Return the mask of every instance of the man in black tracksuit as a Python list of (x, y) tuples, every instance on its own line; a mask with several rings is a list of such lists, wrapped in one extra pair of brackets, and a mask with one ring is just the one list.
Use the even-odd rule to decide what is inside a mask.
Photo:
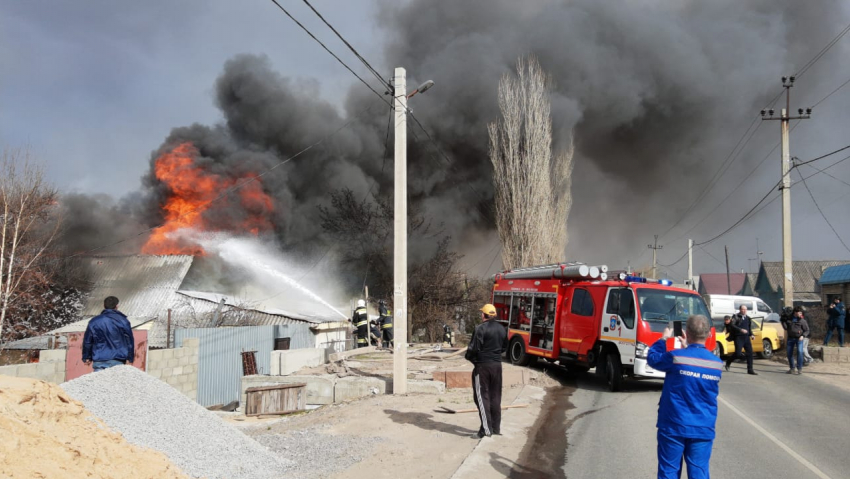
[(483, 322), (475, 328), (465, 357), (475, 364), (472, 374), (473, 397), (479, 412), (481, 426), (479, 430), (474, 436), (479, 438), (500, 433), (502, 381), (502, 374), (501, 355), (507, 350), (507, 331), (502, 325), (493, 320), (496, 316), (496, 308), (491, 304), (487, 304), (481, 309)]

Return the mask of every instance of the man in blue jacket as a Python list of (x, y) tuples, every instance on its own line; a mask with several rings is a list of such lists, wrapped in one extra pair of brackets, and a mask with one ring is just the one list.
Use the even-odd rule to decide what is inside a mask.
[(839, 297), (836, 297), (827, 310), (828, 317), (827, 324), (827, 333), (824, 342), (824, 346), (827, 346), (832, 336), (834, 328), (838, 330), (838, 337), (839, 347), (844, 347), (844, 337), (845, 315), (845, 308)]
[(104, 299), (104, 309), (100, 315), (95, 317), (89, 321), (84, 337), (82, 358), (85, 364), (93, 366), (94, 371), (99, 371), (113, 366), (132, 363), (134, 359), (134, 343), (132, 329), (126, 315), (117, 310), (118, 298), (110, 296)]
[(647, 359), (648, 365), (666, 374), (658, 410), (657, 433), (658, 479), (677, 479), (681, 477), (683, 457), (686, 464), (689, 479), (708, 479), (710, 458), (714, 439), (717, 414), (717, 400), (723, 362), (704, 347), (711, 330), (710, 321), (703, 315), (693, 315), (688, 318), (684, 337), (679, 339), (688, 344), (687, 348), (670, 351), (666, 351), (666, 340), (674, 335), (670, 327), (666, 328), (661, 338), (651, 346)]

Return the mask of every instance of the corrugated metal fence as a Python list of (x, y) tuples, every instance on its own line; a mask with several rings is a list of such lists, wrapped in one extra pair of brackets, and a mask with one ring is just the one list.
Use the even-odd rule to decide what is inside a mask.
[(184, 338), (199, 338), (198, 403), (203, 406), (225, 404), (239, 399), (242, 370), (241, 352), (246, 351), (256, 351), (257, 370), (261, 374), (268, 374), (270, 370), (270, 356), (276, 338), (290, 338), (290, 348), (295, 349), (315, 347), (312, 333), (309, 328), (309, 324), (298, 324), (213, 328), (189, 328), (175, 330), (175, 346), (182, 347)]

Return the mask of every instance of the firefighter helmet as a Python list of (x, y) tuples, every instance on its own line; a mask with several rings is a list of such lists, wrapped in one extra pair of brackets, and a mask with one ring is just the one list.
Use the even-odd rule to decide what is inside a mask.
[(365, 307), (366, 305), (366, 304), (365, 300), (361, 299), (357, 301), (357, 306), (360, 307)]

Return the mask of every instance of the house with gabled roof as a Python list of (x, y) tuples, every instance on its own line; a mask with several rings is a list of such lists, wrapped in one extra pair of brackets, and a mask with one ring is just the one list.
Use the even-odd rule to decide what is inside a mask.
[(834, 297), (840, 297), (846, 304), (850, 297), (850, 263), (845, 265), (833, 266), (825, 269), (820, 279), (821, 289), (821, 299), (824, 305), (832, 303)]
[[(822, 304), (822, 290), (820, 280), (827, 268), (850, 264), (850, 261), (827, 260), (825, 261), (794, 261), (792, 265), (793, 293), (794, 305), (811, 305)], [(754, 290), (757, 296), (763, 299), (772, 309), (777, 310), (781, 309), (784, 293), (783, 289), (784, 279), (783, 262), (762, 262), (759, 271)]]

